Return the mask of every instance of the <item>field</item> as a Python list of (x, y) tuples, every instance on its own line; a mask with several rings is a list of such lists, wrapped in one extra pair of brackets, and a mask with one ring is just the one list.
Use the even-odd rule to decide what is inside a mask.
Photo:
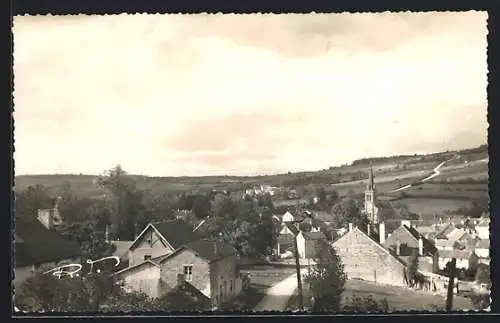
[[(435, 295), (419, 291), (411, 290), (407, 288), (383, 285), (376, 284), (360, 280), (348, 280), (345, 285), (345, 290), (342, 296), (342, 303), (344, 306), (352, 295), (359, 297), (367, 297), (371, 295), (374, 300), (380, 301), (385, 298), (389, 305), (390, 312), (416, 310), (444, 311), (446, 304), (445, 296)], [(455, 295), (453, 305), (453, 310), (464, 310), (473, 309), (472, 304), (470, 299), (460, 296)], [(298, 308), (298, 297), (296, 293), (289, 301), (289, 309), (294, 310)], [(305, 303), (308, 296), (304, 296)]]
[[(389, 199), (398, 200), (407, 204), (411, 211), (429, 213), (451, 211), (468, 204), (471, 199), (488, 196), (488, 167), (486, 145), (479, 148), (458, 152), (461, 157), (440, 169), (441, 174), (423, 185), (396, 193), (390, 193), (390, 191), (410, 183), (430, 173), (441, 161), (448, 160), (453, 153), (447, 152), (427, 155), (401, 156), (373, 159), (375, 182), (379, 195), (385, 195)], [(295, 188), (299, 196), (299, 200), (282, 200), (279, 192), (273, 198), (276, 204), (291, 206), (306, 201), (314, 195), (319, 186), (334, 188), (340, 196), (360, 194), (364, 191), (368, 175), (369, 159), (355, 162), (351, 165), (345, 165), (317, 171), (291, 173), (250, 177), (246, 176), (166, 177), (152, 177), (131, 175), (138, 189), (159, 193), (176, 194), (182, 192), (190, 193), (205, 192), (210, 189), (227, 190), (240, 195), (244, 190), (253, 186), (264, 184), (286, 188)], [(62, 183), (69, 183), (75, 194), (90, 197), (100, 197), (104, 193), (94, 182), (96, 175), (26, 175), (15, 177), (15, 190), (20, 191), (31, 185), (41, 184), (48, 188), (50, 194), (55, 194)]]
[[(378, 300), (387, 299), (389, 306), (392, 311), (416, 310), (444, 310), (445, 308), (446, 300), (444, 296), (433, 295), (419, 291), (414, 291), (406, 288), (380, 285), (375, 284), (359, 280), (348, 280), (345, 285), (346, 290), (343, 295), (344, 299), (353, 295), (360, 297), (371, 295), (374, 299)], [(454, 296), (454, 310), (460, 310), (471, 309), (472, 305), (470, 299), (459, 296)]]

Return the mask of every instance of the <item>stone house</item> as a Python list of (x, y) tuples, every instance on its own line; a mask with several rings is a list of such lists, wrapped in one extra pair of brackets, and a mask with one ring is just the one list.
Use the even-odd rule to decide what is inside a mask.
[(135, 266), (148, 260), (172, 253), (181, 246), (189, 242), (194, 241), (199, 239), (199, 237), (193, 230), (193, 228), (181, 219), (177, 219), (164, 222), (157, 222), (148, 224), (132, 243), (128, 249), (128, 256), (129, 266)]
[(314, 232), (306, 232), (300, 231), (296, 237), (297, 241), (297, 245), (298, 255), (300, 259), (312, 259), (316, 258), (320, 245), (322, 242), (326, 241), (326, 236), (321, 232), (316, 231)]
[(238, 257), (235, 249), (225, 243), (203, 239), (184, 244), (172, 253), (147, 260), (139, 264), (122, 270), (113, 275), (124, 280), (127, 291), (133, 291), (142, 292), (154, 298), (159, 297), (181, 284), (187, 283), (204, 295), (214, 307), (218, 307), (239, 294), (242, 289), (242, 281), (238, 266)]
[(16, 220), (15, 237), (14, 243), (15, 265), (13, 285), (15, 289), (19, 288), (24, 282), (27, 279), (33, 275), (38, 271), (49, 270), (58, 266), (73, 263), (81, 264), (80, 257), (81, 253), (79, 245), (74, 241), (68, 239), (56, 231), (47, 229), (44, 224), (36, 220), (30, 221), (26, 221)]
[(48, 229), (50, 230), (57, 226), (59, 226), (63, 223), (62, 218), (59, 212), (59, 205), (62, 199), (62, 198), (58, 196), (55, 201), (54, 207), (50, 209), (41, 209), (37, 210), (37, 220), (44, 226)]
[(382, 246), (380, 242), (358, 228), (354, 227), (348, 232), (337, 240), (332, 244), (341, 260), (344, 265), (344, 270), (349, 279), (360, 279), (377, 283), (398, 286), (406, 286), (408, 281), (407, 276), (406, 263), (400, 259), (390, 251)]
[(399, 228), (392, 232), (391, 236), (387, 237), (382, 244), (385, 248), (390, 250), (396, 254), (400, 258), (408, 264), (411, 260), (413, 253), (418, 255), (419, 270), (427, 272), (437, 272), (439, 268), (438, 265), (438, 255), (436, 247), (429, 240), (424, 237), (415, 229), (404, 224), (402, 224)]
[(478, 267), (477, 266), (479, 262), (479, 258), (473, 251), (469, 250), (459, 250), (453, 249), (455, 250), (438, 250), (438, 257), (439, 268), (443, 269), (447, 266), (445, 265), (453, 259), (451, 258), (456, 258), (456, 268), (466, 269)]

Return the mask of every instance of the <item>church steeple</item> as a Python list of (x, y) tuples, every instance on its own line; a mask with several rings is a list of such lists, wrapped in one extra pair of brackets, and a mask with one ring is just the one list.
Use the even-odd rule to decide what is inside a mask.
[(370, 162), (369, 176), (367, 184), (367, 186), (366, 190), (369, 191), (373, 191), (375, 188), (374, 182), (373, 169), (372, 165)]
[(365, 192), (365, 200), (364, 211), (371, 223), (375, 224), (378, 223), (378, 209), (376, 205), (376, 196), (374, 180), (372, 164), (370, 162), (369, 176)]

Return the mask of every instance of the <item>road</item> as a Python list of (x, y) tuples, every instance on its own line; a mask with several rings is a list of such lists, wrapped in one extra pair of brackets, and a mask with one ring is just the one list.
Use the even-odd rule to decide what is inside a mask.
[[(268, 289), (265, 297), (261, 301), (254, 309), (256, 311), (282, 311), (286, 310), (287, 305), (290, 298), (294, 293), (297, 287), (297, 274), (292, 274), (283, 280), (274, 285)], [(303, 278), (307, 271), (306, 269), (302, 269), (301, 272)]]

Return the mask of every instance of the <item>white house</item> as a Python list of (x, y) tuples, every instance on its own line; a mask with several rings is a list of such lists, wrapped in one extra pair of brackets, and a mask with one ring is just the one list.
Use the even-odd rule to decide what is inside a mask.
[(283, 223), (287, 222), (291, 222), (295, 220), (295, 218), (288, 210), (282, 217), (282, 221)]
[(476, 244), (475, 249), (475, 253), (481, 258), (489, 258), (490, 256), (490, 252), (489, 254), (490, 248), (490, 240), (488, 239), (480, 239)]

